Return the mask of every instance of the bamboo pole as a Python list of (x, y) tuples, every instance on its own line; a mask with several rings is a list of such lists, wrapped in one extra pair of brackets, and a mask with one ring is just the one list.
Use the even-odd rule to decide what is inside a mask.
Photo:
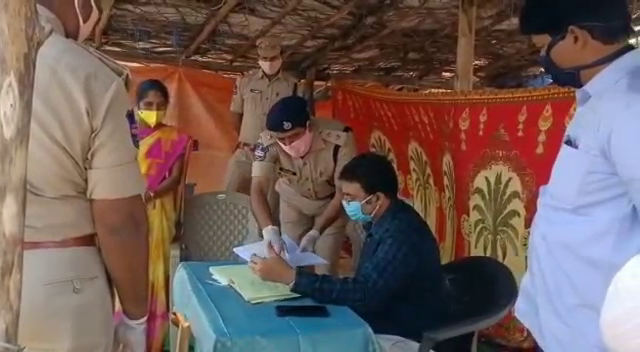
[(474, 58), (475, 32), (477, 0), (459, 0), (459, 13), (458, 36), (456, 59), (456, 68), (455, 91), (470, 91), (473, 87), (473, 66)]
[(24, 229), (27, 157), (36, 56), (40, 35), (40, 29), (37, 19), (35, 0), (1, 0), (0, 5), (0, 41), (3, 47), (0, 51), (0, 274), (0, 352), (18, 351), (17, 344), (22, 282), (22, 248)]
[(311, 116), (315, 116), (315, 106), (314, 91), (316, 75), (316, 68), (312, 67), (307, 70), (303, 90), (303, 95), (307, 100), (309, 111)]

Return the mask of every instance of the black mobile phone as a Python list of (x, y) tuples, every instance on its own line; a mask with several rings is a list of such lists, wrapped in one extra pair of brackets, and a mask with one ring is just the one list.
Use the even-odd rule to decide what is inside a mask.
[(277, 317), (327, 317), (330, 315), (328, 310), (326, 306), (322, 305), (277, 305), (275, 308)]

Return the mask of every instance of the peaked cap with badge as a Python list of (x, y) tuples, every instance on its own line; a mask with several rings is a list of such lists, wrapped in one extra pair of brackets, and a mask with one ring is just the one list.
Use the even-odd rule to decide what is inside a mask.
[(273, 57), (279, 55), (281, 52), (281, 42), (278, 38), (272, 37), (265, 37), (257, 40), (256, 44), (257, 50), (259, 56), (268, 57)]
[(519, 23), (521, 33), (525, 35), (541, 35), (546, 34), (552, 36), (561, 35), (570, 25), (615, 25), (628, 26), (632, 23), (627, 0), (526, 0), (520, 14)]
[(289, 96), (281, 99), (272, 106), (266, 117), (266, 129), (271, 132), (281, 133), (290, 131), (296, 128), (306, 128), (308, 123), (310, 120), (310, 116), (306, 99), (299, 96)]

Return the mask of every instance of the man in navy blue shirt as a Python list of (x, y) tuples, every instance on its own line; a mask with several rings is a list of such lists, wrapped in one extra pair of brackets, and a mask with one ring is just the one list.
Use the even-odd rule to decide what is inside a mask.
[(367, 322), (376, 334), (393, 335), (419, 342), (424, 331), (437, 326), (443, 313), (443, 284), (438, 245), (428, 225), (412, 207), (398, 198), (398, 182), (395, 169), (385, 156), (373, 153), (366, 153), (357, 156), (345, 165), (339, 175), (340, 186), (344, 195), (343, 206), (350, 219), (363, 223), (367, 234), (355, 275), (347, 278), (340, 278), (292, 268), (280, 257), (271, 252), (268, 258), (253, 257), (250, 265), (256, 274), (264, 280), (291, 285), (291, 291), (313, 299), (320, 303), (348, 306)]

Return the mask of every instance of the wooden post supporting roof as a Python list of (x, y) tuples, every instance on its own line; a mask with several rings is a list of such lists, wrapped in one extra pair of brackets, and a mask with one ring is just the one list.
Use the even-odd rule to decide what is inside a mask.
[(311, 67), (313, 68), (308, 69), (306, 73), (306, 77), (304, 83), (303, 93), (303, 97), (307, 99), (309, 111), (311, 116), (315, 116), (315, 104), (314, 93), (316, 74), (316, 67)]
[(0, 242), (0, 344), (0, 351), (17, 351), (7, 346), (17, 344), (22, 280), (22, 247), (24, 232), (27, 154), (30, 125), (36, 56), (40, 35), (35, 4), (35, 0), (2, 0), (0, 4), (0, 42), (4, 46), (0, 52)]
[(477, 0), (459, 0), (459, 13), (458, 36), (457, 47), (456, 68), (455, 91), (470, 91), (473, 87), (473, 65), (474, 61), (475, 29)]

